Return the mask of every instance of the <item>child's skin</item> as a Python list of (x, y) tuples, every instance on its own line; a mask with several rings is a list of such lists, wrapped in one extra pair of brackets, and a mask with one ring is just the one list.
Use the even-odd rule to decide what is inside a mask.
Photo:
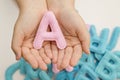
[[(51, 62), (51, 58), (52, 60), (52, 62), (57, 64), (59, 69), (61, 70), (67, 67), (68, 65), (75, 66), (80, 58), (83, 51), (87, 53), (91, 53), (89, 51), (89, 46), (90, 40), (88, 31), (84, 22), (77, 12), (76, 11), (74, 7), (74, 0), (34, 0), (17, 0), (17, 2), (19, 6), (20, 11), (19, 16), (16, 22), (13, 35), (12, 44), (12, 48), (16, 55), (16, 59), (18, 60), (22, 57), (30, 63), (33, 68), (38, 68), (38, 67), (44, 70), (48, 69), (47, 68), (46, 64), (52, 63)], [(62, 50), (58, 49), (55, 42), (49, 43), (51, 42), (46, 42), (44, 43), (42, 48), (39, 50), (34, 49), (32, 43), (33, 45), (33, 42), (38, 26), (43, 15), (47, 10), (49, 10), (53, 11), (56, 17), (61, 28), (67, 43), (67, 47), (66, 48)]]

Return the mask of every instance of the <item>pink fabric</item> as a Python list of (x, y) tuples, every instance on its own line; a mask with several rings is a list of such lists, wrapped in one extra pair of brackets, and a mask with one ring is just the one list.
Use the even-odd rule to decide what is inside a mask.
[(74, 68), (73, 67), (69, 65), (65, 70), (69, 72), (73, 71)]
[[(52, 41), (56, 41), (57, 45), (59, 49), (64, 49), (66, 46), (66, 42), (63, 35), (61, 30), (55, 17), (53, 13), (54, 12), (49, 11), (45, 13), (42, 19), (37, 32), (36, 36), (34, 40), (33, 45), (35, 49), (40, 49), (42, 46), (43, 41), (47, 40)], [(52, 31), (51, 32), (47, 32), (48, 27), (50, 24), (50, 27)]]
[(60, 72), (61, 71), (57, 68), (57, 64), (53, 64), (52, 69), (52, 71), (56, 74)]
[[(52, 71), (57, 74), (58, 73), (61, 71), (57, 68), (57, 64), (53, 64), (53, 66)], [(71, 72), (73, 69), (73, 67), (69, 65), (65, 70), (69, 72)]]

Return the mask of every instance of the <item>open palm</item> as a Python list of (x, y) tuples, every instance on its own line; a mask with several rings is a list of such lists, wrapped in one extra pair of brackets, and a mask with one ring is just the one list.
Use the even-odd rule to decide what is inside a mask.
[[(58, 50), (58, 58), (57, 63), (59, 69), (63, 69), (69, 66), (69, 65), (71, 66), (75, 66), (80, 58), (82, 54), (82, 51), (86, 52), (84, 53), (89, 53), (89, 34), (86, 26), (82, 19), (79, 15), (75, 10), (71, 10), (65, 9), (59, 12), (61, 13), (57, 14), (56, 13), (56, 17), (58, 21), (65, 38), (67, 43), (67, 47), (63, 50)], [(54, 55), (57, 54), (53, 52), (53, 58), (54, 60)], [(57, 50), (56, 50), (54, 49), (56, 53), (57, 51)]]
[(15, 58), (18, 60), (22, 57), (28, 62), (32, 65), (33, 68), (38, 68), (38, 67), (44, 70), (48, 69), (47, 68), (47, 65), (45, 65), (51, 63), (51, 62), (50, 58), (52, 58), (52, 55), (50, 46), (50, 42), (44, 42), (43, 47), (41, 49), (37, 50), (33, 48), (33, 41), (35, 37), (36, 31), (40, 22), (41, 19), (44, 13), (45, 12), (36, 12), (36, 13), (32, 11), (33, 12), (25, 12), (20, 14), (15, 25), (13, 38), (12, 43), (12, 47), (14, 51), (15, 52), (17, 57)]

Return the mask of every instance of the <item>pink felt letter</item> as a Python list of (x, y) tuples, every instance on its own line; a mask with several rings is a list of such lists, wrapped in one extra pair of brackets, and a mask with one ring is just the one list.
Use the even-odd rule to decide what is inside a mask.
[[(54, 12), (49, 11), (45, 13), (42, 19), (40, 24), (35, 38), (33, 44), (34, 48), (39, 49), (43, 46), (42, 45), (43, 41), (48, 40), (52, 41), (56, 41), (56, 43), (59, 49), (64, 49), (66, 46), (66, 42), (60, 28), (56, 19), (53, 13)], [(47, 32), (47, 29), (50, 24), (51, 32)]]

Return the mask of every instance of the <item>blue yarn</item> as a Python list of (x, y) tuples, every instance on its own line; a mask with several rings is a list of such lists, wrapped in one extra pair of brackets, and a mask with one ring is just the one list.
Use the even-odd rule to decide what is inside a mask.
[[(120, 64), (119, 67), (115, 70), (117, 70), (117, 78), (119, 78), (120, 80)], [(114, 53), (120, 60), (120, 51), (115, 51)]]
[(51, 80), (47, 73), (44, 71), (43, 71), (39, 72), (39, 74), (40, 80)]
[[(105, 29), (101, 32), (104, 32), (100, 34), (102, 35), (104, 33), (106, 35), (98, 37), (96, 33), (95, 35), (96, 31), (95, 26), (91, 26), (90, 31), (91, 38), (90, 47), (90, 51), (94, 52), (98, 54), (104, 54), (104, 53), (106, 49), (107, 43), (105, 42), (107, 38), (105, 37), (107, 36), (109, 31), (107, 30), (109, 29)], [(94, 33), (94, 34), (93, 35), (93, 33)]]
[(101, 60), (104, 55), (105, 54), (95, 54), (95, 58), (99, 61)]
[(101, 60), (96, 68), (95, 72), (98, 74), (101, 79), (106, 80), (112, 80), (116, 79), (117, 76), (116, 73), (117, 68), (120, 66), (120, 60), (114, 53), (113, 51), (113, 53), (109, 52), (106, 52), (102, 59)]
[(116, 27), (113, 32), (110, 40), (108, 46), (107, 44), (107, 49), (110, 50), (111, 50), (116, 46), (118, 39), (120, 35), (120, 27)]
[(24, 80), (31, 80), (31, 79), (27, 74)]
[(96, 38), (97, 35), (95, 25), (90, 25), (90, 29), (89, 33), (90, 31), (90, 36), (93, 36), (91, 37), (95, 36)]
[[(74, 70), (72, 72), (68, 72), (65, 70), (60, 71), (55, 77), (55, 80), (114, 80), (118, 78), (120, 78), (120, 51), (116, 51), (112, 52), (110, 51), (116, 46), (118, 38), (120, 34), (120, 27), (116, 27), (113, 32), (109, 42), (108, 44), (109, 29), (107, 28), (103, 29), (101, 32), (100, 36), (97, 35), (96, 30), (94, 25), (91, 25), (90, 32), (91, 41), (90, 44), (90, 50), (91, 54), (87, 55), (88, 54), (83, 53), (81, 58), (76, 66), (74, 66)], [(25, 79), (23, 80), (52, 80), (54, 74), (52, 70), (52, 64), (46, 65), (48, 66), (48, 70), (46, 71), (44, 71), (40, 69), (33, 69), (22, 57), (21, 60), (17, 62), (9, 67), (8, 68), (5, 73), (5, 80), (13, 80), (12, 77), (17, 70), (20, 70), (20, 73), (25, 75)]]
[(5, 80), (13, 80), (13, 78), (12, 78), (15, 72), (19, 69), (20, 69), (21, 63), (22, 62), (18, 62), (14, 64), (7, 68), (6, 72), (5, 73)]
[(67, 75), (65, 70), (60, 72), (59, 72), (56, 76), (55, 80), (68, 80)]
[(30, 64), (26, 63), (25, 66), (26, 64), (25, 70), (26, 68), (26, 76), (27, 74), (29, 78), (30, 77), (32, 79), (38, 79), (39, 77), (38, 73), (42, 70), (38, 69), (36, 69), (36, 70), (31, 67)]
[[(98, 77), (92, 68), (89, 67), (89, 65), (82, 65), (81, 69), (79, 69), (78, 73), (76, 75), (74, 80), (83, 80), (80, 78), (82, 77), (83, 78), (86, 80), (97, 80), (98, 78)], [(80, 77), (78, 76), (82, 76)]]
[(100, 34), (100, 39), (102, 39), (104, 43), (107, 43), (108, 38), (109, 34), (109, 29), (108, 28), (104, 28), (104, 30), (103, 28)]
[(51, 79), (54, 75), (54, 74), (52, 70), (52, 64), (49, 64), (48, 67), (47, 73)]
[(73, 80), (90, 80), (90, 79), (84, 76), (80, 75), (78, 76)]
[(75, 76), (74, 76), (76, 72), (72, 71), (73, 72), (67, 72), (67, 74), (68, 80), (74, 80)]
[(89, 65), (94, 71), (96, 67), (98, 64), (98, 60), (96, 60), (96, 59), (94, 55), (94, 54), (91, 53), (88, 57), (87, 62), (88, 66)]
[(25, 61), (22, 57), (19, 62), (21, 63), (20, 69), (20, 73), (24, 75), (25, 73), (26, 75), (25, 64), (26, 62)]

